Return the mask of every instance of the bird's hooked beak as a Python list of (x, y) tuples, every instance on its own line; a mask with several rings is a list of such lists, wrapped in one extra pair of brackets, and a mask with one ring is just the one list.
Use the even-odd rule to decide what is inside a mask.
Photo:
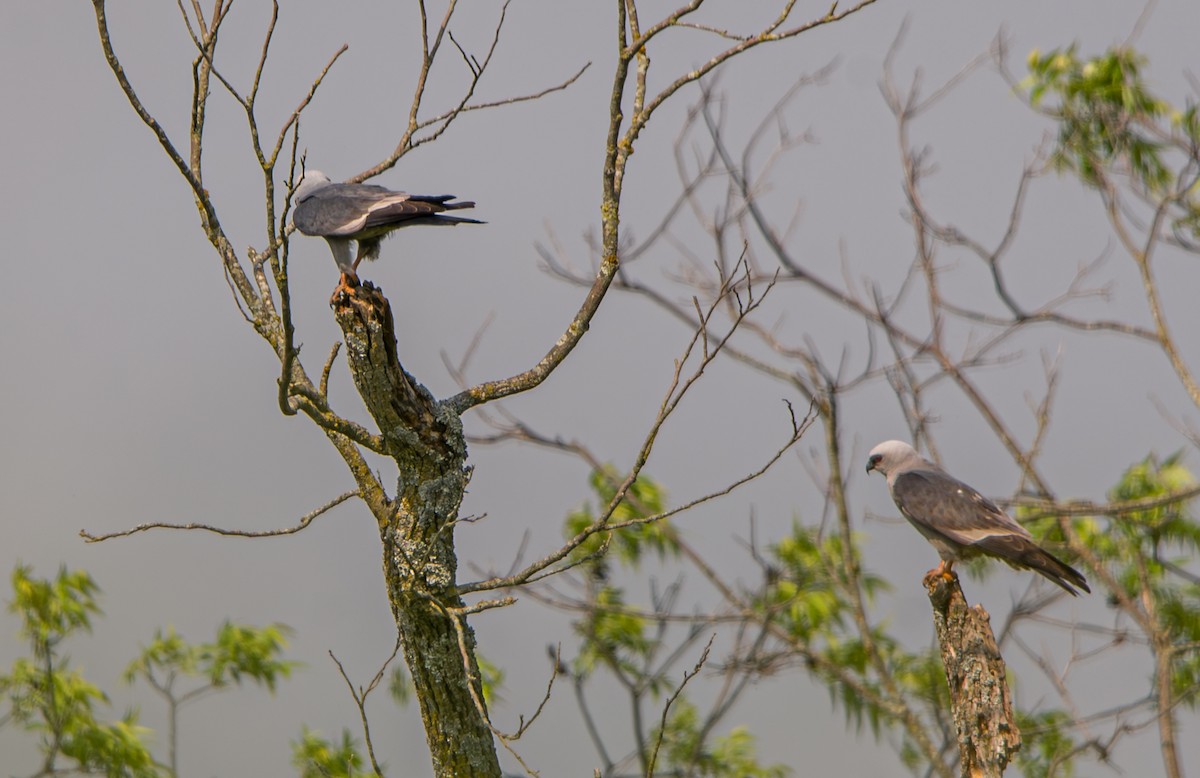
[(866, 471), (868, 474), (877, 468), (878, 463), (882, 460), (882, 455), (877, 454), (869, 457), (866, 467)]

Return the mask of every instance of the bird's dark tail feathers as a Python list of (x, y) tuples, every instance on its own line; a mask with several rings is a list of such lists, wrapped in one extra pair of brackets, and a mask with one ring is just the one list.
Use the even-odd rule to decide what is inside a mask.
[[(475, 201), (467, 201), (451, 202), (455, 195), (410, 195), (410, 201), (429, 203), (446, 210), (468, 209), (475, 207)], [(486, 224), (485, 221), (466, 217), (449, 215), (442, 213), (437, 213), (413, 220), (423, 224), (448, 226), (458, 224)]]
[[(453, 210), (474, 208), (476, 204), (474, 201), (465, 201), (451, 202), (456, 195), (409, 195), (409, 201), (433, 204), (445, 210)], [(462, 222), (471, 223), (485, 223), (480, 221), (463, 217), (441, 217), (444, 219), (454, 219)]]
[(467, 224), (485, 224), (488, 222), (466, 217), (453, 216), (442, 214), (438, 214), (427, 218), (429, 220), (422, 223), (440, 225)]
[(1047, 552), (1031, 540), (1017, 535), (998, 535), (982, 539), (973, 545), (1003, 559), (1013, 567), (1031, 569), (1045, 577), (1075, 597), (1079, 594), (1076, 587), (1088, 593), (1091, 591), (1084, 576), (1078, 571)]

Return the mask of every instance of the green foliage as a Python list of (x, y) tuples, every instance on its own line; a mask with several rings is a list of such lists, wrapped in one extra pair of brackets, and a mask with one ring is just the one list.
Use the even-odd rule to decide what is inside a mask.
[(899, 756), (902, 764), (911, 772), (916, 773), (922, 765), (925, 758), (912, 739), (905, 739), (900, 743)]
[(760, 607), (773, 613), (789, 632), (807, 643), (817, 641), (838, 642), (851, 614), (850, 603), (846, 596), (850, 569), (856, 570), (865, 600), (870, 603), (877, 594), (888, 589), (887, 581), (869, 572), (861, 570), (861, 559), (858, 553), (858, 538), (854, 537), (849, 549), (839, 535), (824, 536), (818, 530), (793, 524), (792, 533), (771, 546), (770, 552), (776, 566), (776, 575)]
[[(643, 673), (639, 668), (654, 649), (654, 641), (647, 634), (647, 619), (626, 605), (623, 589), (604, 583), (608, 578), (607, 551), (614, 551), (617, 561), (635, 569), (647, 552), (653, 552), (660, 560), (678, 554), (677, 532), (667, 519), (662, 519), (593, 534), (573, 552), (573, 559), (584, 560), (591, 579), (588, 596), (590, 606), (585, 616), (575, 623), (575, 629), (584, 639), (574, 664), (576, 673), (587, 676), (600, 665), (638, 678)], [(610, 523), (634, 521), (662, 513), (665, 509), (665, 491), (653, 479), (643, 476), (635, 480), (622, 499), (611, 512)], [(589, 485), (606, 512), (615, 500), (621, 474), (610, 465), (591, 472)], [(595, 523), (598, 515), (590, 504), (586, 504), (566, 517), (564, 530), (567, 537), (573, 537)], [(664, 679), (649, 679), (649, 688), (657, 691), (663, 688)]]
[(1017, 766), (1025, 778), (1069, 778), (1075, 773), (1072, 759), (1076, 752), (1077, 744), (1068, 734), (1073, 726), (1071, 716), (1062, 710), (1051, 710), (1033, 714), (1017, 711), (1016, 716), (1018, 726), (1023, 736), (1023, 746), (1016, 756)]
[(1087, 184), (1098, 185), (1103, 178), (1102, 169), (1120, 160), (1128, 162), (1132, 174), (1151, 191), (1162, 192), (1170, 183), (1171, 175), (1161, 156), (1162, 146), (1139, 122), (1153, 123), (1166, 113), (1169, 105), (1149, 92), (1140, 74), (1146, 60), (1135, 51), (1124, 48), (1111, 49), (1103, 55), (1086, 60), (1079, 59), (1075, 45), (1063, 50), (1055, 50), (1043, 55), (1036, 50), (1029, 55), (1030, 76), (1026, 83), (1031, 101), (1041, 105), (1050, 95), (1058, 99), (1054, 109), (1060, 123), (1056, 164), (1077, 171)]
[[(31, 656), (16, 659), (8, 673), (0, 674), (0, 692), (10, 707), (7, 714), (0, 713), (0, 725), (13, 724), (39, 736), (45, 774), (87, 773), (119, 778), (153, 778), (172, 774), (169, 768), (156, 762), (146, 742), (151, 731), (139, 725), (133, 712), (111, 723), (97, 720), (98, 707), (108, 705), (108, 695), (73, 668), (60, 650), (61, 644), (77, 632), (91, 632), (92, 617), (101, 613), (97, 600), (99, 589), (87, 572), (61, 569), (54, 580), (34, 578), (29, 567), (17, 566), (11, 577), (13, 596), (9, 609), (21, 619), (20, 635), (29, 642)], [(142, 677), (179, 706), (203, 692), (251, 681), (273, 691), (280, 679), (288, 677), (296, 663), (279, 658), (287, 644), (288, 627), (278, 624), (260, 628), (226, 623), (219, 628), (214, 642), (191, 645), (171, 629), (160, 630), (123, 674), (127, 682)], [(183, 676), (202, 679), (203, 685), (176, 696), (173, 684)]]
[[(655, 553), (659, 559), (678, 555), (676, 529), (666, 518), (593, 534), (573, 552), (574, 559), (596, 556), (606, 543), (610, 543), (622, 563), (636, 567), (647, 550)], [(621, 501), (612, 512), (609, 522), (615, 524), (642, 519), (662, 513), (665, 508), (665, 491), (659, 484), (647, 477), (641, 476), (634, 481)], [(601, 511), (606, 511), (616, 497), (617, 487), (623, 480), (622, 475), (610, 464), (592, 472), (589, 478), (589, 486), (598, 498)], [(598, 514), (588, 502), (568, 515), (565, 522), (565, 534), (569, 538), (577, 535), (596, 522)], [(594, 564), (603, 567), (598, 559)]]
[[(635, 569), (650, 551), (660, 560), (679, 555), (678, 530), (664, 519), (596, 533), (575, 551), (574, 560), (585, 560), (587, 607), (574, 625), (583, 642), (573, 663), (573, 675), (583, 680), (602, 668), (614, 673), (633, 697), (633, 704), (640, 707), (644, 694), (661, 701), (679, 682), (667, 674), (672, 660), (655, 665), (657, 655), (671, 653), (663, 644), (665, 624), (656, 618), (659, 609), (670, 609), (660, 603), (650, 610), (627, 605), (624, 590), (609, 582), (607, 552), (611, 550), (619, 563)], [(664, 732), (655, 774), (682, 774), (720, 778), (780, 778), (789, 772), (782, 766), (760, 767), (755, 756), (754, 737), (742, 726), (714, 738), (700, 721), (696, 708), (680, 696), (674, 703)], [(615, 524), (656, 516), (666, 510), (665, 492), (656, 482), (644, 476), (635, 480), (608, 520)], [(622, 475), (614, 468), (607, 466), (592, 473), (589, 482), (602, 507), (597, 512), (588, 503), (566, 517), (565, 534), (572, 538), (590, 526), (613, 504)], [(654, 732), (647, 742), (656, 742), (659, 732)], [(661, 600), (668, 603), (673, 595), (667, 593)]]
[(950, 710), (951, 703), (942, 660), (939, 654), (932, 650), (911, 654), (902, 652), (886, 643), (889, 647), (888, 657), (893, 669), (893, 675), (900, 687), (907, 690), (910, 697), (923, 701), (931, 710)]
[(1125, 515), (1123, 525), (1128, 533), (1138, 535), (1145, 533), (1150, 543), (1177, 542), (1190, 550), (1200, 549), (1200, 528), (1187, 512), (1188, 504), (1167, 499), (1195, 485), (1196, 479), (1181, 462), (1182, 452), (1177, 452), (1160, 463), (1151, 455), (1127, 470), (1109, 496), (1113, 502), (1147, 501), (1156, 500), (1164, 502)]
[[(847, 579), (844, 564), (848, 562), (857, 565), (859, 561), (856, 549), (846, 549), (839, 535), (823, 537), (815, 530), (793, 524), (792, 532), (769, 549), (780, 571), (761, 606), (773, 612), (790, 633), (808, 642), (818, 639), (830, 639), (845, 626), (849, 605), (843, 595), (844, 583)], [(881, 578), (865, 573), (862, 577), (863, 590), (869, 599), (886, 585)]]
[(14, 596), (9, 606), (9, 611), (18, 614), (21, 619), (20, 636), (30, 640), (37, 656), (43, 656), (39, 652), (51, 649), (60, 641), (77, 630), (91, 631), (91, 615), (101, 613), (96, 600), (99, 589), (91, 577), (84, 571), (69, 572), (62, 567), (54, 580), (32, 578), (31, 568), (19, 564), (10, 576)]
[(1200, 645), (1200, 587), (1192, 576), (1177, 574), (1193, 561), (1200, 546), (1200, 524), (1191, 513), (1191, 501), (1175, 497), (1194, 487), (1196, 480), (1177, 453), (1161, 461), (1151, 455), (1128, 468), (1108, 496), (1113, 503), (1140, 504), (1145, 506), (1110, 518), (1088, 517), (1075, 522), (1076, 534), (1108, 568), (1127, 598), (1136, 603), (1147, 603), (1172, 654), (1172, 689), (1175, 700), (1193, 707), (1200, 701), (1200, 654), (1194, 646)]
[(274, 692), (279, 679), (289, 677), (297, 663), (279, 658), (287, 645), (287, 636), (292, 633), (286, 625), (274, 624), (262, 627), (235, 624), (227, 621), (219, 628), (214, 642), (189, 644), (171, 628), (156, 631), (154, 639), (125, 670), (124, 677), (130, 682), (137, 678), (144, 678), (157, 688), (169, 689), (177, 677), (203, 678), (208, 688), (222, 688), (249, 680)]
[[(1152, 455), (1128, 468), (1108, 496), (1116, 503), (1146, 503), (1146, 508), (1124, 512), (1104, 525), (1097, 523), (1084, 526), (1080, 535), (1093, 544), (1097, 554), (1115, 568), (1117, 578), (1129, 597), (1138, 598), (1146, 587), (1160, 597), (1167, 596), (1167, 576), (1170, 565), (1185, 563), (1200, 545), (1200, 527), (1190, 514), (1188, 502), (1171, 498), (1194, 485), (1195, 479), (1182, 464), (1178, 453), (1160, 462)], [(1185, 551), (1182, 557), (1171, 560), (1170, 554)]]
[(61, 569), (54, 580), (34, 578), (30, 568), (18, 564), (10, 578), (14, 594), (9, 610), (19, 615), (21, 622), (20, 635), (28, 641), (32, 658), (17, 658), (8, 673), (0, 673), (0, 693), (8, 702), (9, 712), (0, 716), (0, 724), (15, 724), (27, 732), (39, 734), (45, 774), (76, 772), (102, 774), (111, 778), (156, 778), (168, 772), (155, 762), (145, 741), (149, 731), (137, 725), (136, 715), (131, 712), (111, 724), (97, 719), (97, 708), (108, 705), (108, 697), (71, 665), (58, 647), (78, 631), (90, 632), (92, 615), (101, 613), (96, 599), (99, 589), (87, 572)]
[(397, 664), (392, 670), (388, 684), (389, 693), (397, 704), (406, 708), (415, 693), (415, 689), (409, 676), (403, 664)]
[(112, 778), (154, 778), (171, 774), (155, 763), (144, 741), (150, 733), (150, 729), (136, 725), (136, 716), (128, 713), (122, 720), (113, 723), (82, 727), (70, 738), (62, 743), (62, 753), (66, 756), (75, 759), (82, 769)]
[[(296, 663), (279, 658), (287, 644), (288, 627), (280, 624), (256, 627), (225, 622), (219, 627), (215, 640), (207, 643), (193, 644), (187, 642), (171, 628), (156, 631), (155, 638), (126, 669), (124, 675), (126, 682), (143, 679), (168, 701), (172, 712), (167, 736), (170, 742), (171, 768), (176, 768), (176, 746), (178, 734), (175, 725), (175, 711), (208, 693), (252, 682), (273, 692), (279, 680), (288, 677)], [(197, 679), (198, 683), (186, 691), (177, 689), (178, 682), (185, 678)]]
[(621, 589), (605, 585), (596, 592), (587, 612), (575, 625), (576, 631), (584, 638), (575, 664), (575, 671), (583, 676), (592, 673), (598, 665), (606, 665), (629, 674), (638, 675), (642, 660), (646, 658), (654, 648), (654, 642), (646, 635), (647, 619), (633, 612), (626, 606)]
[[(698, 711), (685, 697), (681, 696), (673, 703), (665, 728), (661, 731), (662, 739), (656, 773), (664, 775), (675, 774), (701, 776), (708, 778), (782, 778), (792, 772), (783, 765), (763, 766), (759, 764), (755, 752), (755, 737), (743, 726), (735, 727), (726, 735), (713, 738), (711, 744), (706, 744)], [(653, 739), (657, 740), (660, 734), (657, 730)]]
[(1194, 709), (1200, 701), (1200, 632), (1200, 586), (1193, 584), (1178, 587), (1159, 603), (1158, 611), (1160, 622), (1166, 626), (1172, 642), (1171, 686), (1173, 699)]
[(209, 650), (205, 658), (212, 657), (207, 675), (213, 685), (224, 685), (230, 682), (240, 685), (244, 677), (274, 692), (278, 678), (287, 678), (297, 663), (293, 661), (277, 659), (287, 645), (287, 636), (291, 636), (291, 629), (285, 625), (277, 624), (260, 627), (233, 624), (227, 621), (219, 628), (216, 643), (203, 647)]
[(503, 669), (493, 663), (477, 651), (476, 658), (479, 670), (483, 697), (487, 704), (491, 705), (501, 698), (499, 691), (503, 687), (505, 675)]
[[(1200, 142), (1200, 120), (1195, 103), (1178, 110), (1152, 92), (1142, 76), (1146, 59), (1131, 48), (1117, 47), (1089, 60), (1081, 59), (1075, 46), (1043, 54), (1036, 50), (1028, 56), (1029, 76), (1023, 83), (1033, 104), (1047, 107), (1059, 122), (1058, 140), (1053, 161), (1059, 169), (1074, 171), (1087, 185), (1103, 187), (1111, 170), (1127, 175), (1136, 189), (1154, 198), (1170, 198), (1174, 180), (1191, 181), (1190, 190), (1180, 198), (1173, 225), (1176, 230), (1185, 230), (1200, 238), (1200, 202), (1194, 169), (1197, 146)], [(1178, 152), (1172, 159), (1171, 150)]]
[[(876, 701), (883, 698), (877, 667), (882, 665), (893, 683), (912, 701), (924, 703), (930, 710), (947, 710), (950, 702), (940, 657), (931, 650), (914, 653), (907, 652), (887, 633), (885, 625), (872, 625), (867, 642), (860, 633), (852, 600), (853, 570), (866, 603), (888, 588), (885, 580), (861, 568), (857, 537), (851, 537), (849, 548), (840, 535), (823, 535), (820, 531), (794, 524), (791, 533), (769, 549), (777, 571), (759, 606), (777, 622), (782, 625), (813, 658), (809, 667), (827, 684), (832, 702), (843, 710), (848, 722), (860, 728), (866, 724), (877, 738), (895, 721), (893, 712)], [(920, 752), (904, 733), (900, 741), (901, 758), (910, 769), (916, 771), (924, 764)]]
[(871, 628), (870, 650), (861, 638), (850, 632), (836, 632), (815, 647), (815, 651), (830, 665), (850, 672), (857, 684), (848, 683), (832, 673), (818, 672), (828, 685), (831, 700), (843, 709), (848, 723), (860, 729), (866, 725), (877, 739), (881, 737), (886, 726), (896, 723), (892, 713), (869, 696), (863, 696), (858, 687), (882, 694), (870, 652), (874, 651), (894, 684), (917, 709), (923, 705), (930, 710), (948, 710), (950, 704), (943, 666), (939, 655), (932, 649), (915, 653), (905, 651), (882, 626), (877, 625)]
[(320, 734), (305, 727), (300, 740), (292, 742), (293, 765), (299, 769), (301, 778), (354, 778), (371, 775), (373, 771), (363, 769), (364, 759), (358, 752), (357, 743), (348, 730), (343, 730), (340, 743), (336, 745), (320, 736)]

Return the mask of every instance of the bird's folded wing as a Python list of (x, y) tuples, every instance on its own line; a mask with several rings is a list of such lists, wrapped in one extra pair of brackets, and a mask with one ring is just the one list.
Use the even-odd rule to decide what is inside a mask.
[(368, 228), (434, 215), (446, 210), (444, 205), (436, 199), (419, 199), (406, 194), (394, 193), (390, 196), (379, 200), (371, 204), (365, 217), (365, 221), (361, 228)]
[(960, 545), (971, 545), (984, 538), (1000, 535), (1015, 535), (1028, 538), (1028, 532), (987, 499), (969, 486), (945, 473), (931, 470), (913, 470), (896, 476), (892, 491), (896, 503), (910, 520)]
[(330, 196), (323, 196), (320, 192), (300, 203), (293, 216), (293, 222), (299, 231), (309, 236), (344, 237), (351, 236), (363, 229), (370, 209), (376, 199), (334, 194)]

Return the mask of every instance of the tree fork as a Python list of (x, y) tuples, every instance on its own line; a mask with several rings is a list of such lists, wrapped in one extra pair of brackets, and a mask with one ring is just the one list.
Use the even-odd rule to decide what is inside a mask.
[(467, 669), (451, 612), (464, 605), (456, 590), (456, 560), (452, 530), (470, 476), (460, 418), (403, 369), (398, 357), (394, 323), (389, 302), (378, 288), (369, 283), (352, 286), (342, 283), (330, 301), (345, 339), (348, 366), (360, 395), (378, 425), (399, 473), (396, 494), (376, 515), (383, 546), (383, 565), (391, 604), (421, 712), (436, 776), (501, 776), (491, 730), (477, 708), (469, 685), (474, 684), (477, 698), (482, 701), (473, 632), (465, 627)]
[(957, 577), (930, 576), (925, 583), (933, 611), (935, 627), (949, 690), (960, 755), (961, 777), (966, 778), (999, 778), (1021, 745), (1021, 735), (1014, 718), (1004, 662), (991, 629), (989, 614), (980, 606), (968, 607)]

